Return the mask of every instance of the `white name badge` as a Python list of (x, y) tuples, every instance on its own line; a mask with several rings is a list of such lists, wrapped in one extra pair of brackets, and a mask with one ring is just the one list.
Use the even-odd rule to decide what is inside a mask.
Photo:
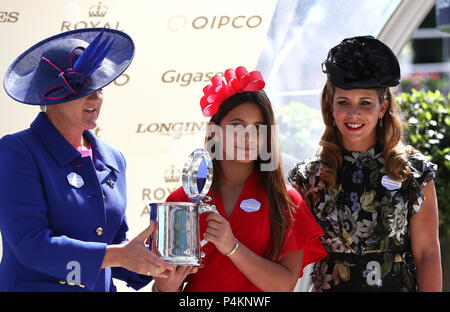
[(382, 178), (381, 183), (385, 188), (392, 191), (392, 190), (396, 190), (401, 188), (402, 182), (393, 180), (386, 175), (385, 174)]
[(245, 199), (247, 200), (243, 200), (240, 204), (240, 208), (247, 212), (254, 212), (259, 210), (261, 206), (261, 203), (258, 201), (254, 199)]
[(72, 187), (81, 188), (84, 184), (84, 182), (81, 176), (73, 172), (72, 172), (67, 175), (67, 179), (70, 185), (74, 186)]

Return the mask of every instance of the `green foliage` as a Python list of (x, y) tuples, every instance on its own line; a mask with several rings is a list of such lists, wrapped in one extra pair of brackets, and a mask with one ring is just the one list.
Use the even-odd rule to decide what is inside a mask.
[(421, 78), (413, 77), (410, 79), (402, 79), (400, 87), (402, 92), (411, 93), (413, 89), (418, 89), (418, 88), (432, 91), (433, 90), (439, 90), (444, 93), (450, 91), (449, 78), (447, 77), (438, 78), (436, 77), (427, 77)]
[(404, 115), (407, 122), (405, 132), (405, 141), (430, 158), (432, 162), (438, 165), (438, 174), (435, 183), (439, 209), (440, 227), (440, 233), (441, 241), (450, 241), (450, 118), (449, 114), (450, 110), (450, 95), (444, 96), (439, 90), (435, 91), (418, 91), (412, 88), (411, 93), (403, 93), (396, 99)]
[[(433, 163), (438, 164), (438, 174), (435, 184), (439, 207), (440, 229), (441, 242), (450, 241), (450, 114), (450, 93), (447, 97), (439, 91), (418, 91), (412, 88), (411, 93), (403, 93), (396, 98), (406, 121), (405, 130), (405, 141), (429, 157)], [(299, 160), (305, 159), (313, 155), (317, 150), (319, 141), (324, 129), (322, 118), (320, 110), (311, 108), (304, 104), (292, 101), (289, 105), (283, 106), (276, 111), (277, 122), (279, 126), (280, 144), (283, 152)]]
[(276, 111), (276, 121), (279, 127), (279, 135), (280, 145), (282, 152), (292, 156), (299, 161), (313, 156), (319, 147), (318, 143), (324, 130), (324, 127), (320, 110), (310, 108), (310, 107), (302, 103), (296, 102), (292, 102), (287, 105), (283, 106)]

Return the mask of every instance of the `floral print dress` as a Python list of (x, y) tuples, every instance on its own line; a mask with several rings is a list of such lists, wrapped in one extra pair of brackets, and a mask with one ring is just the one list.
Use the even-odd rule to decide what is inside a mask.
[(409, 177), (402, 183), (390, 180), (385, 173), (382, 150), (378, 145), (364, 152), (355, 152), (343, 151), (343, 163), (338, 172), (336, 188), (328, 188), (320, 178), (322, 165), (319, 157), (315, 156), (298, 164), (290, 173), (288, 179), (301, 194), (308, 204), (325, 234), (321, 239), (329, 255), (320, 262), (315, 263), (312, 275), (313, 291), (416, 291), (416, 275), (410, 241), (409, 219), (419, 210), (424, 199), (421, 189), (436, 176), (437, 167), (425, 156), (418, 152), (411, 154), (407, 165), (411, 170)]

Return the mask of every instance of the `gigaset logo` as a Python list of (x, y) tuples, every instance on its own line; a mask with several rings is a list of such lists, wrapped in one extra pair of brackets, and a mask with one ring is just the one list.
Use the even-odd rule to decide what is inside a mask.
[(15, 23), (18, 21), (19, 13), (20, 12), (0, 12), (0, 23)]
[(208, 72), (204, 73), (200, 72), (192, 73), (193, 72), (179, 73), (175, 69), (171, 69), (164, 72), (161, 77), (162, 82), (167, 83), (171, 83), (178, 84), (183, 87), (188, 86), (193, 82), (210, 82), (211, 78), (215, 75), (219, 75), (223, 76), (223, 72), (218, 72), (216, 73), (212, 72)]
[(230, 26), (234, 28), (244, 28), (242, 27), (255, 28), (262, 24), (262, 19), (260, 16), (256, 15), (248, 17), (241, 15), (232, 18), (228, 16), (219, 16), (221, 17), (214, 16), (212, 17), (200, 16), (194, 19), (192, 23), (193, 28), (198, 29), (205, 29), (207, 28), (212, 29), (216, 28), (219, 29), (226, 26)]
[(259, 27), (262, 23), (263, 20), (261, 16), (257, 15), (247, 16), (243, 15), (233, 16), (221, 15), (223, 16), (197, 16), (191, 20), (187, 17), (180, 14), (176, 14), (168, 19), (167, 26), (170, 31), (176, 32), (180, 30), (189, 26), (196, 30), (204, 30), (209, 29), (213, 30), (228, 29), (232, 28), (236, 29), (249, 28), (251, 29)]

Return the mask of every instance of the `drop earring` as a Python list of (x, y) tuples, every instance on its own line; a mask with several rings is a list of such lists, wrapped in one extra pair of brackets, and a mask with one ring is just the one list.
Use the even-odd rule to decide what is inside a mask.
[(381, 129), (383, 126), (383, 121), (381, 117), (379, 120), (379, 125)]

